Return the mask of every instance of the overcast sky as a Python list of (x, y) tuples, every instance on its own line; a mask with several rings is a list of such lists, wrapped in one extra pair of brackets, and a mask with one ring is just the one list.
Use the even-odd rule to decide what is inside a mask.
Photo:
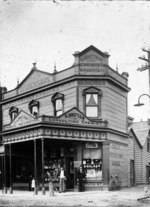
[(129, 93), (128, 106), (128, 115), (133, 117), (135, 121), (150, 119), (150, 99), (145, 96), (140, 99), (146, 104), (142, 107), (133, 107), (140, 95), (144, 93), (149, 93), (149, 89), (148, 70), (143, 72), (138, 72), (137, 68), (146, 63), (137, 57), (147, 55), (140, 49), (143, 47), (150, 48), (150, 2), (146, 1), (69, 1), (63, 1), (59, 0), (55, 3), (52, 1), (24, 0), (0, 0), (0, 71), (1, 85), (7, 87), (9, 91), (17, 86), (17, 78), (21, 82), (30, 71), (32, 67), (32, 63), (36, 61), (38, 69), (49, 72), (53, 72), (55, 62), (58, 71), (67, 68), (73, 64), (74, 58), (72, 55), (75, 51), (81, 51), (87, 47), (93, 45), (102, 51), (107, 52), (111, 55), (109, 59), (109, 64), (114, 70), (118, 64), (119, 73), (125, 72), (129, 72), (129, 82), (128, 84), (131, 89)]

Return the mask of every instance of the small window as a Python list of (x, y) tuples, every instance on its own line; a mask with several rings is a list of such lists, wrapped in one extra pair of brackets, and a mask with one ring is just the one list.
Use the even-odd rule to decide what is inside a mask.
[(39, 102), (34, 100), (32, 100), (29, 104), (29, 110), (32, 115), (37, 116), (39, 112)]
[(51, 100), (53, 104), (54, 112), (54, 116), (58, 116), (62, 114), (64, 110), (63, 108), (64, 108), (63, 104), (64, 106), (64, 95), (59, 93), (57, 93), (53, 95), (51, 99)]
[(150, 138), (147, 138), (147, 152), (150, 152)]
[(9, 114), (12, 122), (17, 116), (18, 114), (18, 108), (14, 107), (11, 107), (9, 111)]
[(83, 101), (84, 101), (83, 105), (84, 109), (83, 107), (84, 113), (85, 113), (87, 117), (94, 118), (100, 118), (101, 114), (101, 102), (100, 104), (101, 98), (101, 94), (102, 96), (101, 90), (98, 89), (94, 87), (90, 87), (86, 89), (83, 92)]

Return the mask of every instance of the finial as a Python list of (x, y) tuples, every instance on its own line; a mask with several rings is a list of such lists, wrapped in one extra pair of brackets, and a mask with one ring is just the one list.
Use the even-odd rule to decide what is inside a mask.
[(17, 79), (17, 88), (19, 85), (19, 76)]
[(37, 69), (36, 66), (36, 62), (33, 63), (33, 68), (31, 69)]
[(116, 64), (116, 71), (118, 74), (118, 64)]
[(53, 73), (57, 73), (56, 64), (54, 61), (54, 69)]

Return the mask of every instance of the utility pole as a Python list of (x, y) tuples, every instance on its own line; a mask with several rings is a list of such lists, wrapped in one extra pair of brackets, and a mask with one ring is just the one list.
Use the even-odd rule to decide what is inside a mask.
[(149, 58), (145, 58), (145, 56), (139, 57), (139, 59), (146, 61), (146, 64), (141, 66), (141, 67), (136, 70), (141, 72), (147, 70), (148, 70), (149, 80), (149, 95), (150, 93), (150, 49), (147, 50), (143, 48), (142, 50), (147, 53), (148, 57)]

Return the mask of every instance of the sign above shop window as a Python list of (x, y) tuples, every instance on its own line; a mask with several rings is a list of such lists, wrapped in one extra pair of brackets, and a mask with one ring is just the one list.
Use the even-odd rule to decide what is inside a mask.
[(88, 149), (89, 148), (93, 148), (97, 149), (98, 147), (98, 143), (86, 143), (85, 147)]

